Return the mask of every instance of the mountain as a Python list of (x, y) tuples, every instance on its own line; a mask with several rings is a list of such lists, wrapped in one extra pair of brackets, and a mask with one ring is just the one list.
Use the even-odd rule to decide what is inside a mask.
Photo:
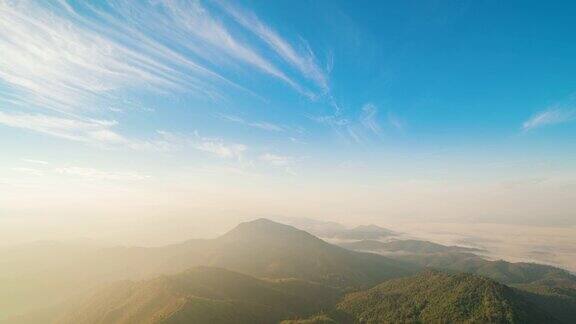
[(117, 283), (100, 291), (73, 311), (61, 318), (60, 323), (196, 323), (273, 323), (292, 317), (307, 316), (333, 305), (342, 294), (339, 290), (316, 284), (298, 280), (263, 280), (223, 269), (207, 267), (197, 267), (178, 274), (158, 277), (154, 279), (139, 282), (127, 281)]
[(394, 258), (415, 264), (420, 266), (453, 271), (472, 273), (490, 278), (506, 284), (525, 284), (539, 282), (551, 285), (557, 283), (572, 284), (576, 288), (576, 277), (565, 270), (551, 266), (532, 263), (520, 262), (513, 263), (502, 260), (490, 261), (471, 253), (449, 253), (451, 252), (426, 255), (408, 255), (394, 256)]
[(493, 261), (485, 259), (472, 253), (479, 251), (474, 249), (441, 245), (430, 242), (410, 240), (385, 242), (370, 240), (361, 241), (342, 243), (341, 246), (354, 250), (367, 251), (372, 251), (385, 254), (391, 257), (425, 267), (431, 267), (455, 273), (464, 272), (484, 276), (519, 289), (521, 294), (527, 299), (538, 305), (544, 310), (566, 323), (576, 323), (576, 277), (567, 271), (550, 266), (523, 262), (513, 263), (501, 260)]
[[(201, 250), (197, 249), (198, 241), (188, 242), (195, 246), (178, 256), (179, 264), (188, 267), (195, 263), (200, 264), (220, 267), (260, 277), (279, 278), (293, 277), (311, 281), (319, 282), (343, 288), (352, 288), (367, 287), (388, 279), (403, 276), (414, 272), (417, 267), (409, 266), (401, 262), (375, 254), (350, 251), (328, 243), (306, 232), (287, 225), (281, 224), (265, 219), (259, 219), (254, 221), (243, 223), (217, 239), (205, 241), (201, 244)], [(166, 263), (171, 267), (175, 263)]]
[(398, 233), (382, 227), (373, 224), (367, 225), (360, 225), (353, 228), (348, 228), (341, 224), (330, 221), (323, 221), (314, 219), (298, 217), (275, 217), (274, 220), (277, 220), (281, 223), (290, 225), (315, 235), (321, 238), (344, 240), (375, 240), (398, 235)]
[(339, 322), (326, 315), (315, 315), (305, 319), (285, 320), (280, 323), (281, 324), (335, 324), (339, 323)]
[(380, 253), (391, 252), (398, 252), (411, 253), (424, 254), (448, 252), (479, 252), (483, 251), (479, 249), (456, 246), (447, 246), (427, 241), (415, 240), (397, 240), (385, 242), (374, 240), (362, 240), (358, 241), (340, 243), (338, 245), (351, 250), (360, 251), (367, 251)]
[(260, 219), (240, 224), (229, 232), (215, 239), (200, 239), (158, 247), (118, 247), (102, 248), (98, 247), (76, 248), (54, 244), (37, 249), (29, 247), (0, 250), (0, 257), (3, 265), (0, 269), (0, 286), (7, 289), (0, 289), (0, 309), (10, 310), (0, 313), (0, 320), (22, 314), (26, 314), (41, 308), (51, 307), (59, 308), (61, 304), (66, 304), (68, 299), (87, 292), (104, 283), (119, 280), (141, 280), (164, 274), (174, 274), (196, 266), (212, 266), (224, 268), (259, 277), (278, 278), (298, 278), (344, 288), (359, 288), (368, 287), (387, 279), (412, 274), (418, 267), (378, 255), (350, 251), (330, 244), (304, 231), (265, 219)]
[(455, 273), (462, 272), (484, 276), (519, 289), (521, 294), (527, 299), (538, 305), (544, 310), (566, 323), (576, 323), (576, 277), (567, 271), (552, 266), (523, 262), (513, 263), (502, 260), (490, 261), (470, 253), (439, 253), (435, 254), (405, 255), (394, 256), (395, 258), (424, 267), (430, 267)]
[(576, 323), (576, 289), (567, 287), (552, 287), (535, 283), (525, 285), (516, 285), (515, 287), (519, 288), (519, 291), (526, 300), (530, 301), (565, 323)]
[[(53, 313), (67, 306), (61, 300), (65, 298), (76, 300), (102, 283), (128, 279), (133, 280), (116, 285), (96, 301), (106, 309), (118, 307), (114, 300), (139, 290), (146, 298), (136, 295), (126, 302), (134, 307), (148, 307), (147, 301), (153, 302), (152, 309), (165, 317), (174, 312), (188, 316), (216, 316), (214, 312), (226, 314), (222, 321), (231, 316), (254, 320), (258, 310), (271, 305), (258, 303), (242, 304), (233, 296), (224, 294), (222, 298), (202, 294), (195, 290), (190, 294), (166, 301), (151, 296), (175, 296), (172, 292), (166, 295), (165, 285), (175, 282), (189, 282), (184, 277), (200, 278), (199, 270), (194, 270), (191, 275), (188, 269), (200, 266), (223, 268), (237, 275), (274, 284), (274, 288), (285, 294), (321, 301), (326, 300), (322, 293), (311, 294), (310, 285), (317, 287), (330, 286), (347, 292), (370, 288), (387, 280), (410, 276), (424, 267), (433, 267), (453, 273), (464, 272), (482, 275), (523, 290), (517, 293), (567, 323), (576, 323), (576, 278), (567, 272), (553, 267), (526, 263), (511, 263), (503, 261), (489, 261), (471, 253), (452, 252), (418, 253), (437, 248), (434, 244), (409, 244), (400, 248), (416, 251), (408, 254), (393, 254), (388, 257), (377, 254), (352, 251), (328, 243), (304, 231), (265, 219), (242, 223), (224, 235), (213, 239), (195, 240), (154, 248), (129, 247), (73, 249), (49, 245), (50, 255), (35, 253), (24, 255), (14, 250), (0, 258), (2, 265), (0, 272), (0, 313), (8, 323), (34, 318), (36, 322), (49, 322)], [(271, 310), (275, 320), (296, 320), (311, 323), (332, 320), (345, 323), (351, 315), (340, 312), (323, 314), (317, 306), (305, 311), (293, 308), (276, 312), (276, 307)], [(131, 308), (126, 313), (121, 309), (116, 310), (127, 316), (137, 311)], [(28, 310), (14, 308), (10, 305), (26, 305)], [(211, 287), (210, 291), (224, 291), (224, 287)], [(214, 277), (228, 278), (234, 275), (223, 274)], [(156, 302), (168, 308), (155, 309)], [(184, 312), (179, 312), (181, 304), (187, 305)], [(19, 270), (17, 264), (24, 265), (25, 269)], [(87, 313), (89, 309), (85, 309), (80, 313)], [(65, 251), (59, 256), (57, 251)], [(236, 285), (231, 280), (230, 287)], [(99, 313), (94, 317), (105, 316)]]
[(286, 224), (305, 231), (322, 238), (322, 237), (326, 238), (333, 237), (337, 233), (347, 230), (346, 226), (332, 221), (325, 221), (314, 219), (302, 217), (292, 217), (278, 216), (271, 219), (283, 224)]
[(411, 277), (387, 281), (369, 290), (350, 294), (345, 297), (337, 306), (339, 310), (353, 316), (360, 323), (392, 323), (403, 322), (426, 323), (474, 322), (481, 323), (558, 323), (555, 318), (526, 300), (514, 290), (492, 280), (469, 274), (458, 274), (452, 275), (434, 271), (425, 271), (424, 273)]
[(174, 274), (196, 266), (216, 266), (259, 277), (278, 278), (298, 278), (345, 288), (359, 288), (368, 287), (387, 279), (411, 274), (419, 267), (378, 255), (350, 251), (330, 244), (301, 230), (264, 219), (241, 224), (219, 238), (191, 240), (181, 243), (158, 247), (77, 247), (50, 243), (48, 246), (16, 247), (6, 250), (0, 249), (0, 257), (3, 265), (0, 269), (0, 292), (0, 309), (9, 310), (0, 312), (0, 321), (19, 315), (25, 315), (42, 308), (60, 308), (60, 304), (67, 304), (67, 300), (91, 291), (103, 283), (119, 280), (138, 280), (147, 279), (163, 274)]
[(388, 229), (376, 225), (370, 224), (372, 225), (362, 225), (355, 227), (351, 229), (343, 230), (335, 233), (330, 237), (343, 240), (376, 240), (388, 237), (397, 235), (397, 233)]

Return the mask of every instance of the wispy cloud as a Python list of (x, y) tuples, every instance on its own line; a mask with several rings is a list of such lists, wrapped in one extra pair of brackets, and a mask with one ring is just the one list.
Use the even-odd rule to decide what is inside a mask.
[(281, 168), (287, 173), (294, 175), (295, 173), (293, 168), (296, 162), (294, 158), (292, 157), (280, 155), (270, 153), (266, 153), (259, 156), (259, 160), (268, 164), (274, 167)]
[(54, 168), (54, 172), (63, 175), (77, 177), (85, 179), (94, 180), (126, 181), (130, 181), (143, 180), (150, 178), (150, 176), (144, 175), (134, 172), (117, 172), (105, 171), (97, 169), (84, 167), (73, 166), (64, 167), (55, 169)]
[[(256, 44), (252, 44), (237, 35), (245, 32), (262, 34), (265, 26), (260, 23), (255, 30), (250, 26), (233, 32), (209, 10), (198, 1), (160, 1), (156, 2), (119, 0), (94, 3), (63, 0), (41, 1), (25, 0), (16, 2), (0, 1), (0, 79), (13, 90), (7, 94), (0, 94), (1, 99), (14, 105), (47, 108), (62, 111), (94, 109), (117, 104), (126, 94), (126, 90), (171, 93), (175, 91), (196, 93), (216, 99), (224, 94), (223, 87), (232, 87), (252, 92), (224, 75), (233, 67), (234, 75), (238, 75), (236, 66), (241, 65), (262, 72), (287, 84), (301, 93), (309, 96), (309, 92), (263, 54)], [(327, 82), (316, 63), (312, 52), (298, 53), (276, 33), (270, 30), (264, 40), (276, 46), (277, 52), (306, 76), (314, 79), (321, 84)], [(252, 14), (251, 19), (260, 20)]]
[(248, 148), (246, 145), (237, 143), (229, 143), (218, 137), (209, 137), (201, 136), (198, 132), (188, 135), (177, 134), (166, 131), (159, 131), (159, 133), (164, 140), (164, 141), (180, 148), (191, 147), (197, 150), (209, 153), (220, 158), (230, 159), (234, 159), (241, 161), (244, 153)]
[(278, 155), (269, 153), (266, 153), (262, 155), (258, 158), (262, 161), (264, 161), (274, 166), (283, 167), (290, 165), (292, 162), (292, 158), (285, 156)]
[(329, 92), (328, 75), (318, 64), (315, 54), (306, 43), (301, 44), (299, 50), (283, 38), (274, 30), (265, 24), (252, 12), (246, 11), (227, 3), (220, 1), (221, 6), (240, 24), (255, 34), (261, 39), (283, 59), (290, 64), (306, 77), (311, 80), (324, 92)]
[[(134, 2), (124, 2), (116, 8), (130, 18), (146, 28), (171, 39), (206, 59), (216, 63), (214, 53), (220, 54), (256, 68), (261, 71), (285, 82), (297, 90), (303, 90), (299, 85), (251, 46), (238, 40), (223, 23), (213, 17), (211, 13), (197, 1), (166, 1), (159, 2), (154, 5), (134, 5)], [(134, 9), (144, 14), (135, 17), (132, 13)], [(157, 10), (153, 7), (160, 7), (162, 10)]]
[(70, 165), (50, 167), (48, 163), (43, 164), (38, 162), (39, 166), (37, 168), (19, 167), (12, 168), (13, 171), (35, 177), (52, 176), (63, 176), (91, 180), (120, 181), (134, 181), (147, 179), (151, 176), (132, 171), (113, 171), (97, 169), (96, 168)]
[(23, 158), (22, 161), (29, 163), (41, 165), (48, 165), (49, 163), (49, 162), (41, 160), (33, 159)]
[(345, 115), (345, 111), (341, 109), (337, 110), (333, 115), (320, 116), (316, 117), (310, 117), (312, 120), (330, 127), (341, 137), (352, 143), (363, 144), (375, 139), (379, 140), (383, 139), (385, 129), (391, 127), (398, 130), (402, 130), (404, 126), (403, 122), (391, 112), (388, 112), (387, 117), (384, 119), (380, 116), (378, 107), (371, 103), (367, 103), (361, 107), (360, 112), (354, 115), (349, 114)]
[[(158, 131), (156, 137), (149, 140), (143, 140), (128, 138), (116, 132), (113, 127), (117, 125), (117, 121), (99, 120), (81, 120), (57, 117), (41, 114), (4, 113), (0, 111), (0, 124), (29, 130), (65, 139), (101, 146), (107, 148), (124, 148), (142, 151), (174, 151), (182, 149), (191, 148), (212, 154), (221, 158), (229, 158), (241, 160), (243, 154), (247, 149), (247, 145), (236, 143), (227, 143), (222, 138), (201, 136), (198, 132), (187, 135), (180, 135), (165, 131)], [(26, 162), (40, 164), (44, 161), (26, 160)]]
[(136, 150), (166, 151), (172, 149), (172, 144), (160, 138), (152, 140), (141, 140), (128, 138), (115, 131), (113, 128), (119, 124), (113, 120), (79, 119), (65, 118), (42, 114), (6, 113), (0, 111), (0, 123), (7, 126), (29, 130), (73, 141), (81, 142), (108, 148), (126, 148)]
[(77, 141), (108, 140), (115, 141), (119, 141), (122, 137), (109, 130), (118, 123), (116, 121), (100, 120), (81, 120), (57, 117), (43, 114), (7, 113), (0, 111), (0, 124), (13, 127), (26, 129), (59, 137)]
[(212, 138), (200, 137), (198, 141), (193, 145), (196, 149), (214, 154), (215, 155), (222, 158), (235, 158), (240, 159), (243, 153), (248, 148), (242, 144), (225, 144), (223, 140), (219, 138)]
[(405, 122), (393, 113), (392, 112), (388, 112), (387, 119), (387, 123), (391, 126), (397, 130), (401, 131), (404, 130), (405, 126)]
[(111, 100), (117, 100), (117, 91), (121, 89), (150, 86), (149, 89), (161, 90), (184, 88), (189, 81), (182, 77), (181, 73), (149, 55), (130, 48), (93, 29), (89, 28), (58, 9), (58, 5), (31, 1), (8, 2), (3, 0), (0, 4), (0, 52), (0, 78), (20, 94), (18, 102), (63, 111), (94, 108)]
[(248, 126), (249, 127), (256, 128), (268, 131), (281, 132), (285, 131), (286, 127), (267, 122), (259, 121), (260, 122), (249, 121), (237, 116), (220, 114), (219, 116), (223, 119), (232, 122)]
[(541, 127), (548, 126), (556, 124), (565, 123), (576, 119), (576, 110), (572, 109), (568, 110), (559, 108), (553, 108), (540, 112), (534, 115), (529, 119), (525, 121), (522, 125), (522, 131), (528, 131), (533, 130)]
[(361, 112), (359, 119), (360, 124), (367, 130), (375, 135), (379, 137), (382, 135), (382, 129), (377, 119), (378, 111), (377, 107), (372, 104), (367, 104), (362, 107)]
[(39, 169), (33, 168), (19, 167), (15, 167), (17, 168), (12, 168), (12, 170), (18, 172), (23, 173), (29, 175), (36, 176), (40, 176), (44, 175), (44, 171)]
[[(146, 1), (108, 0), (97, 2), (62, 0), (24, 0), (19, 1), (0, 1), (0, 124), (33, 131), (64, 139), (107, 147), (162, 151), (177, 149), (182, 142), (171, 142), (160, 134), (150, 139), (138, 139), (123, 135), (120, 124), (108, 117), (97, 117), (112, 112), (128, 112), (133, 108), (144, 109), (139, 103), (142, 94), (157, 96), (192, 94), (217, 100), (228, 97), (230, 88), (259, 96), (245, 86), (244, 78), (259, 73), (262, 77), (277, 80), (309, 98), (316, 97), (315, 90), (325, 94), (329, 89), (328, 72), (324, 71), (304, 39), (290, 43), (253, 13), (227, 5), (204, 5), (199, 1)], [(188, 146), (226, 158), (240, 158), (247, 147), (240, 144), (227, 144), (218, 138), (205, 138), (197, 136)], [(251, 127), (273, 132), (298, 131), (294, 128), (263, 121), (252, 121), (228, 115), (227, 120)]]

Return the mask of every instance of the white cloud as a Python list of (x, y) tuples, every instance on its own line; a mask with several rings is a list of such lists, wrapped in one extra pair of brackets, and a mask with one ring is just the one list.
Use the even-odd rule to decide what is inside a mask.
[(382, 129), (377, 119), (378, 112), (378, 108), (372, 104), (367, 104), (362, 107), (360, 116), (359, 121), (364, 128), (372, 133), (377, 136), (382, 136)]
[[(122, 147), (131, 149), (162, 151), (176, 149), (183, 143), (170, 141), (162, 136), (148, 140), (130, 138), (122, 134), (116, 121), (83, 117), (89, 112), (92, 117), (98, 111), (128, 112), (131, 108), (148, 109), (138, 105), (139, 93), (150, 93), (162, 95), (182, 92), (198, 94), (210, 98), (223, 98), (231, 87), (256, 95), (225, 75), (228, 71), (235, 78), (244, 73), (261, 72), (285, 83), (308, 97), (314, 96), (281, 68), (294, 67), (302, 77), (311, 80), (324, 91), (328, 88), (328, 76), (318, 65), (314, 54), (303, 40), (301, 46), (294, 47), (252, 13), (244, 17), (258, 23), (254, 28), (241, 22), (240, 11), (222, 16), (223, 10), (216, 6), (203, 6), (199, 1), (142, 1), (112, 0), (95, 3), (65, 0), (42, 1), (36, 0), (0, 1), (0, 105), (0, 124), (33, 131), (65, 139), (107, 147)], [(226, 144), (219, 138), (196, 138), (193, 147), (223, 157), (239, 158), (247, 148), (241, 144)], [(238, 118), (229, 120), (267, 131), (282, 132), (293, 128), (262, 121), (248, 121)], [(263, 48), (262, 41), (274, 50)], [(48, 109), (52, 112), (29, 113)], [(278, 60), (278, 55), (288, 64)]]
[(248, 126), (254, 128), (262, 129), (262, 130), (278, 132), (282, 132), (286, 130), (286, 127), (267, 122), (255, 122), (247, 121), (240, 117), (231, 115), (225, 115), (221, 114), (220, 117), (228, 121)]
[[(59, 111), (74, 111), (117, 106), (128, 90), (145, 91), (163, 94), (181, 91), (200, 94), (205, 97), (220, 98), (225, 92), (222, 86), (250, 91), (223, 75), (226, 68), (232, 67), (236, 76), (238, 64), (257, 70), (282, 81), (308, 97), (309, 92), (291, 78), (245, 38), (233, 33), (205, 7), (196, 1), (135, 1), (121, 0), (98, 3), (83, 2), (22, 0), (22, 1), (0, 1), (0, 80), (9, 86), (7, 93), (0, 93), (0, 100), (15, 106), (48, 108)], [(287, 60), (299, 66), (305, 74), (322, 81), (311, 52), (301, 57), (278, 37), (278, 45)]]
[(29, 163), (43, 165), (47, 165), (50, 163), (42, 160), (33, 159), (23, 158), (22, 161)]
[(44, 174), (43, 170), (42, 170), (31, 168), (18, 167), (16, 168), (12, 168), (13, 171), (15, 171), (29, 175), (36, 176), (40, 176), (44, 175)]
[(405, 128), (405, 123), (394, 114), (391, 112), (389, 112), (387, 117), (387, 121), (389, 125), (396, 129), (401, 131), (402, 130)]
[[(154, 8), (146, 5), (139, 5), (129, 2), (122, 2), (122, 5), (117, 7), (121, 13), (130, 16), (134, 22), (141, 17), (132, 15), (130, 11), (135, 9), (143, 11), (148, 11), (144, 16), (152, 17), (158, 20), (148, 22), (153, 26), (159, 26), (153, 30), (161, 32), (167, 31), (165, 25), (163, 29), (160, 25), (167, 23), (170, 29), (170, 38), (181, 37), (193, 37), (211, 47), (210, 50), (217, 49), (229, 56), (252, 65), (265, 72), (281, 79), (289, 83), (293, 83), (284, 74), (250, 47), (238, 41), (221, 22), (213, 18), (209, 11), (204, 8), (199, 2), (173, 1), (166, 1), (155, 4), (162, 10), (154, 10)], [(183, 45), (203, 56), (206, 57), (208, 53), (195, 44), (183, 44)]]
[(23, 103), (58, 110), (86, 109), (85, 105), (96, 105), (114, 99), (116, 91), (125, 88), (141, 87), (149, 85), (156, 89), (173, 89), (185, 86), (185, 81), (176, 77), (178, 73), (158, 60), (154, 60), (140, 52), (133, 50), (57, 11), (56, 7), (33, 1), (23, 1), (13, 2), (1, 1), (0, 6), (0, 78), (22, 95), (19, 100)]
[(310, 47), (305, 44), (302, 45), (300, 50), (298, 51), (287, 41), (281, 37), (278, 33), (268, 26), (263, 23), (254, 13), (241, 10), (231, 5), (219, 2), (228, 13), (236, 19), (236, 21), (259, 37), (282, 58), (294, 67), (307, 78), (313, 81), (324, 92), (328, 92), (329, 88), (328, 81), (328, 76), (318, 64), (315, 56)]
[(344, 110), (340, 108), (332, 115), (313, 117), (308, 117), (319, 123), (329, 126), (342, 138), (349, 142), (359, 144), (363, 144), (373, 139), (383, 139), (385, 130), (391, 127), (397, 130), (403, 130), (405, 123), (390, 111), (384, 119), (382, 124), (379, 117), (379, 108), (370, 103), (366, 103), (356, 115), (344, 114)]
[(133, 150), (156, 151), (166, 151), (174, 149), (175, 145), (161, 138), (150, 140), (140, 140), (128, 138), (114, 131), (113, 128), (119, 124), (115, 121), (111, 120), (79, 119), (58, 117), (42, 114), (7, 113), (0, 111), (0, 123), (7, 126), (29, 130), (69, 140), (95, 145), (106, 148), (125, 148)]
[(110, 131), (109, 129), (117, 124), (117, 121), (97, 120), (83, 120), (57, 117), (41, 114), (7, 113), (0, 111), (0, 124), (13, 127), (31, 130), (71, 140), (88, 142), (92, 140), (98, 140), (101, 135), (100, 133), (104, 131)]
[(77, 177), (92, 180), (100, 180), (123, 181), (128, 181), (143, 180), (151, 177), (144, 175), (134, 172), (116, 172), (104, 171), (92, 168), (72, 166), (54, 169), (54, 172), (63, 175)]
[(214, 154), (222, 158), (241, 158), (242, 154), (247, 148), (244, 144), (225, 144), (223, 140), (218, 138), (201, 138), (193, 145), (196, 149)]
[(274, 167), (281, 168), (287, 173), (294, 175), (296, 174), (294, 170), (295, 160), (293, 157), (286, 156), (269, 153), (266, 153), (259, 156), (259, 160), (268, 164)]
[(191, 135), (182, 135), (164, 131), (158, 131), (165, 142), (170, 143), (176, 147), (191, 147), (195, 149), (215, 155), (221, 158), (242, 160), (243, 154), (248, 148), (246, 145), (237, 143), (227, 143), (222, 138), (214, 137), (206, 137), (202, 136), (197, 132), (195, 132)]
[(292, 163), (292, 159), (290, 157), (272, 154), (270, 153), (266, 153), (262, 155), (258, 158), (262, 161), (264, 161), (274, 166), (276, 166), (281, 167), (290, 165)]
[(58, 175), (93, 180), (127, 181), (132, 181), (148, 179), (151, 176), (143, 175), (137, 172), (127, 171), (106, 171), (90, 167), (72, 166), (68, 165), (52, 167), (47, 162), (36, 160), (23, 159), (24, 162), (37, 164), (38, 168), (20, 167), (11, 168), (13, 171), (37, 177)]
[(546, 126), (568, 122), (576, 119), (576, 110), (565, 110), (558, 108), (553, 108), (538, 113), (534, 115), (529, 119), (522, 124), (522, 129), (525, 131), (529, 131), (538, 128)]

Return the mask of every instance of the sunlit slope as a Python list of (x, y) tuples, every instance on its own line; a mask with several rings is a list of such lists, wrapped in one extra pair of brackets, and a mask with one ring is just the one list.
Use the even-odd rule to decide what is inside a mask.
[(523, 298), (513, 289), (492, 280), (468, 274), (458, 274), (452, 275), (434, 271), (427, 271), (414, 277), (387, 281), (369, 290), (348, 295), (339, 303), (338, 308), (342, 311), (352, 315), (359, 321), (365, 323), (395, 323), (402, 322), (425, 323), (453, 323), (457, 322), (486, 323), (557, 323), (556, 319)]
[(453, 273), (464, 272), (484, 276), (518, 289), (520, 294), (560, 320), (566, 323), (576, 323), (576, 277), (567, 271), (552, 266), (523, 262), (513, 263), (501, 260), (493, 261), (485, 259), (472, 253), (466, 253), (455, 251), (455, 247), (445, 246), (429, 242), (415, 244), (413, 240), (391, 242), (363, 241), (348, 243), (346, 247), (352, 249), (383, 251), (392, 250), (397, 253), (389, 256), (424, 267), (430, 267)]
[(102, 290), (74, 311), (60, 319), (60, 323), (222, 323), (274, 323), (286, 318), (310, 315), (317, 311), (331, 307), (342, 294), (339, 290), (317, 284), (296, 280), (263, 280), (219, 268), (205, 267), (198, 267), (175, 275), (163, 276), (150, 280), (138, 282), (127, 281), (118, 283)]

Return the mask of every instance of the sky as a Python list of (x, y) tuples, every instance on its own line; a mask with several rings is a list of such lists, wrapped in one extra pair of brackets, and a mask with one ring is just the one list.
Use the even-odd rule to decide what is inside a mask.
[(56, 236), (86, 236), (119, 237), (135, 233), (153, 238), (155, 228), (180, 235), (202, 235), (211, 223), (258, 217), (286, 216), (318, 218), (347, 222), (438, 222), (514, 224), (536, 226), (576, 226), (576, 35), (576, 4), (570, 0), (550, 3), (539, 1), (300, 1), (74, 0), (20, 1), (0, 0), (0, 234), (9, 242)]

